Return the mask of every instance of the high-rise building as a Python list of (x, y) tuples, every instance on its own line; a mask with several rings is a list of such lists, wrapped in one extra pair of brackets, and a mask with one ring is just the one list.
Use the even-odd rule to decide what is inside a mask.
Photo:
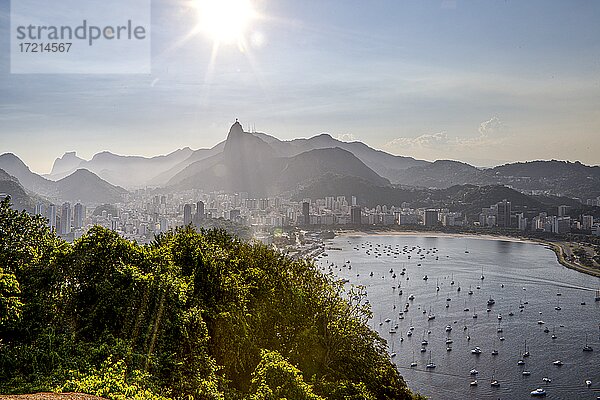
[(357, 206), (352, 206), (351, 209), (351, 224), (358, 225), (362, 224), (361, 217), (362, 213), (361, 211), (361, 207)]
[(185, 204), (184, 207), (184, 225), (186, 226), (192, 223), (192, 205), (190, 204)]
[(239, 219), (241, 215), (241, 211), (238, 209), (231, 209), (229, 213), (229, 218), (231, 221), (235, 221)]
[(302, 209), (303, 221), (302, 221), (304, 225), (309, 225), (310, 223), (310, 203), (306, 202), (303, 202), (302, 205)]
[(205, 206), (203, 201), (198, 201), (196, 204), (196, 220), (197, 222), (205, 218)]
[(264, 198), (260, 199), (259, 200), (259, 209), (264, 211), (265, 210), (269, 208), (269, 200)]
[(48, 208), (48, 212), (47, 216), (49, 221), (48, 220), (48, 225), (51, 230), (55, 230), (57, 226), (57, 209), (55, 204), (50, 204)]
[(523, 213), (519, 213), (517, 216), (517, 226), (519, 230), (524, 231), (527, 229), (527, 218), (525, 218)]
[(504, 200), (496, 204), (497, 211), (496, 220), (496, 224), (498, 227), (507, 228), (511, 227), (511, 202)]
[(77, 203), (74, 207), (74, 213), (73, 222), (74, 228), (78, 229), (83, 227), (83, 223), (85, 210), (83, 205), (81, 203)]
[(351, 206), (355, 206), (359, 203), (357, 203), (357, 199), (356, 196), (352, 196), (351, 199)]
[(43, 203), (37, 203), (35, 207), (35, 214), (38, 215), (44, 215), (45, 208)]
[(424, 225), (430, 227), (439, 225), (438, 224), (438, 211), (436, 210), (426, 210), (425, 212), (425, 216)]
[(325, 198), (325, 207), (330, 210), (332, 210), (334, 209), (334, 205), (335, 199), (333, 196), (328, 196), (326, 197)]
[(559, 217), (563, 217), (566, 216), (568, 211), (570, 207), (567, 205), (561, 205), (559, 206), (558, 207), (558, 215)]
[(553, 233), (561, 234), (570, 232), (570, 221), (571, 223), (570, 217), (553, 217), (552, 220), (552, 228), (551, 228)]
[(582, 229), (585, 230), (591, 230), (594, 224), (594, 217), (591, 215), (583, 215), (582, 218)]
[(71, 233), (71, 229), (72, 211), (71, 206), (69, 202), (66, 202), (62, 204), (61, 211), (61, 228), (60, 232), (62, 235), (66, 235)]

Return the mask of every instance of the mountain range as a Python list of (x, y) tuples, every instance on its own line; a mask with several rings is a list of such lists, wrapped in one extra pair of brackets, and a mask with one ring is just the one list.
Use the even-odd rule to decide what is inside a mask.
[(73, 203), (78, 202), (89, 204), (111, 203), (121, 202), (128, 191), (120, 187), (111, 184), (86, 169), (79, 169), (56, 181), (52, 181), (32, 172), (18, 157), (10, 153), (0, 154), (0, 193), (10, 194), (14, 205), (18, 205), (20, 209), (32, 210), (34, 202), (59, 202), (68, 201)]
[[(362, 192), (364, 205), (378, 200), (383, 204), (385, 199), (396, 202), (416, 200), (424, 193), (424, 189), (442, 191), (453, 187), (473, 185), (478, 187), (504, 185), (517, 191), (544, 196), (564, 196), (583, 200), (600, 196), (600, 167), (556, 160), (515, 163), (484, 169), (454, 160), (439, 160), (432, 162), (389, 154), (372, 148), (361, 142), (342, 142), (325, 133), (306, 139), (283, 141), (265, 133), (245, 132), (237, 121), (232, 126), (225, 140), (211, 148), (195, 150), (186, 147), (165, 155), (150, 157), (119, 155), (105, 151), (95, 155), (89, 160), (82, 159), (74, 152), (68, 152), (55, 161), (51, 172), (44, 176), (33, 173), (16, 155), (8, 153), (0, 155), (0, 166), (10, 178), (3, 177), (4, 186), (19, 183), (26, 192), (57, 200), (102, 203), (117, 203), (129, 190), (146, 187), (161, 188), (166, 191), (193, 189), (247, 192), (252, 196), (269, 196), (284, 193), (314, 197)], [(463, 196), (473, 191), (465, 189)], [(432, 191), (427, 197), (435, 197)]]

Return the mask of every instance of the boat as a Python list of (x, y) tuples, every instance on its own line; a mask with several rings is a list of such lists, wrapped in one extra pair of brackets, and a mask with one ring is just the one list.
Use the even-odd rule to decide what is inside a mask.
[(531, 371), (522, 371), (522, 375), (525, 376), (529, 376), (531, 375)]
[(415, 297), (414, 294), (410, 294), (408, 298), (408, 300), (412, 300), (410, 301), (414, 300)]
[(521, 355), (524, 357), (529, 357), (530, 355), (526, 341), (525, 339), (525, 344), (524, 353)]
[(470, 386), (477, 386), (478, 384), (478, 382), (479, 381), (475, 380), (470, 382)]
[(531, 396), (535, 396), (539, 397), (546, 396), (546, 391), (542, 388), (538, 388), (533, 391), (530, 392)]
[(470, 372), (470, 375), (477, 375), (479, 373), (478, 370), (474, 369), (473, 368)]
[(478, 355), (482, 353), (482, 350), (478, 347), (476, 347), (471, 350), (472, 355), (473, 354), (474, 354)]
[(517, 365), (524, 365), (525, 363), (525, 361), (521, 359), (519, 359), (517, 363)]
[(546, 383), (551, 383), (552, 380), (551, 379), (547, 377), (543, 377), (542, 380)]
[(417, 366), (417, 362), (415, 360), (414, 349), (413, 352), (413, 359), (410, 365), (410, 367), (415, 367)]
[(473, 295), (473, 292), (471, 288), (471, 284), (469, 287), (468, 295)]
[(481, 275), (480, 279), (483, 280), (485, 279), (483, 272), (483, 266), (481, 270)]
[(493, 375), (492, 376), (491, 383), (490, 383), (492, 387), (499, 387), (500, 385), (499, 381), (495, 379)]
[(560, 360), (557, 360), (552, 363), (557, 366), (562, 366), (563, 364), (564, 363)]
[(490, 306), (494, 304), (495, 304), (495, 300), (490, 296), (487, 302), (487, 305)]
[(586, 337), (585, 346), (583, 347), (583, 351), (586, 352), (592, 352), (593, 350), (593, 348), (592, 347), (588, 345), (587, 339), (587, 335), (586, 333)]
[(428, 316), (428, 320), (432, 320), (435, 319), (435, 314), (432, 313), (431, 306), (429, 312)]
[(447, 325), (445, 329), (446, 332), (448, 332), (452, 331), (452, 327), (449, 325)]
[(432, 356), (430, 351), (429, 361), (426, 365), (427, 370), (428, 369), (432, 369), (436, 368), (436, 364), (432, 362)]
[(451, 280), (450, 285), (454, 285), (455, 281), (454, 283), (453, 274), (452, 272), (451, 276)]
[(585, 382), (586, 386), (590, 387), (592, 383), (591, 380), (586, 380)]

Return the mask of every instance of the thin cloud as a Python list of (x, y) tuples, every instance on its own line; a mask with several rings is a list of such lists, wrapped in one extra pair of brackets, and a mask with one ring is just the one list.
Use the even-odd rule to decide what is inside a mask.
[(508, 130), (506, 125), (496, 115), (489, 119), (480, 123), (477, 130), (479, 134), (478, 136), (469, 138), (457, 137), (450, 137), (446, 131), (442, 131), (437, 133), (425, 134), (415, 137), (404, 137), (396, 138), (386, 143), (384, 147), (391, 150), (396, 149), (401, 149), (406, 151), (413, 150), (440, 150), (440, 149), (457, 151), (463, 148), (470, 148), (482, 146), (488, 146), (495, 143), (501, 142)]
[(403, 137), (394, 139), (384, 145), (389, 148), (398, 147), (404, 148), (408, 147), (429, 148), (437, 148), (441, 146), (446, 145), (450, 142), (446, 131), (436, 133), (432, 134), (426, 134), (413, 138)]
[(350, 133), (346, 133), (344, 134), (338, 134), (336, 137), (337, 140), (345, 142), (351, 142), (359, 140), (352, 134)]
[(481, 123), (478, 129), (479, 132), (482, 137), (486, 137), (498, 134), (505, 130), (505, 127), (502, 121), (498, 117), (494, 116), (488, 120)]

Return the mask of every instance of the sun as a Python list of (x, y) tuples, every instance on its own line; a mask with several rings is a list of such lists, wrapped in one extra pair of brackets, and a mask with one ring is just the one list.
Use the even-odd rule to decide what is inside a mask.
[(199, 24), (198, 28), (210, 37), (217, 44), (242, 44), (245, 40), (245, 35), (251, 23), (257, 16), (250, 0), (195, 0), (195, 5), (199, 15)]

